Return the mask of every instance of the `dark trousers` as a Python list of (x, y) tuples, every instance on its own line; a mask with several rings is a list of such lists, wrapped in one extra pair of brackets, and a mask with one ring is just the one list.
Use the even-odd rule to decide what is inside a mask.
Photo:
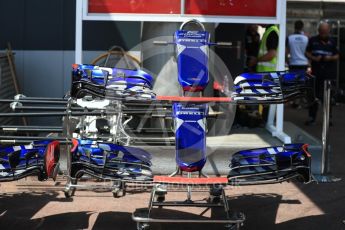
[[(315, 98), (318, 99), (311, 103), (311, 104), (309, 107), (309, 117), (313, 120), (315, 120), (316, 119), (319, 106), (319, 102), (322, 102), (323, 104), (324, 92), (324, 81), (326, 80), (325, 78), (316, 76), (315, 79), (315, 84), (314, 88), (315, 92)], [(332, 117), (332, 103), (330, 103), (330, 117)], [(333, 85), (333, 82), (332, 83)]]
[(308, 67), (307, 65), (298, 65), (300, 66), (294, 65), (289, 65), (289, 71), (307, 71)]

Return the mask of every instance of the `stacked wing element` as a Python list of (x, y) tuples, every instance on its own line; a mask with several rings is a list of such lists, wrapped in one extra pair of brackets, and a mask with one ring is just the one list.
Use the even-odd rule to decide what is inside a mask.
[(299, 97), (312, 97), (313, 85), (313, 77), (305, 72), (272, 72), (270, 73), (245, 73), (238, 76), (234, 82), (234, 92), (232, 97), (238, 104), (260, 104), (260, 103), (264, 104), (283, 103), (289, 100)]
[(76, 178), (80, 178), (82, 175), (87, 174), (97, 178), (113, 180), (119, 179), (128, 180), (150, 180), (152, 177), (152, 173), (150, 168), (151, 164), (151, 155), (147, 152), (141, 149), (132, 147), (118, 145), (110, 143), (91, 141), (93, 140), (81, 140), (73, 139), (73, 146), (71, 150), (72, 161), (72, 168), (71, 177)]
[(18, 180), (26, 177), (36, 175), (40, 181), (45, 180), (51, 178), (55, 179), (59, 169), (59, 164), (58, 163), (60, 151), (58, 141), (36, 141), (29, 145), (25, 145), (6, 147), (0, 148), (0, 181), (3, 182)]

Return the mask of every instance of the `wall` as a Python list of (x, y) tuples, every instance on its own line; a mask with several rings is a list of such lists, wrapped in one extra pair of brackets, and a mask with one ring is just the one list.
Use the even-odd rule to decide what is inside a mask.
[[(4, 50), (7, 46), (7, 41), (11, 43), (12, 47), (16, 54), (16, 66), (21, 89), (25, 95), (34, 96), (62, 97), (69, 88), (71, 64), (74, 64), (75, 22), (75, 17), (76, 5), (75, 0), (51, 0), (47, 1), (43, 0), (0, 0), (0, 50)], [(113, 45), (119, 45), (126, 49), (130, 49), (140, 42), (140, 22), (84, 22), (83, 44), (84, 54), (84, 63), (88, 63), (98, 55)]]

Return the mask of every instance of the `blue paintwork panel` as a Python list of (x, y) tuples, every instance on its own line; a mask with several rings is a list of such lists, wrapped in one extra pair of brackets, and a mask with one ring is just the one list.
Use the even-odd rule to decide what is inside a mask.
[(58, 142), (54, 141), (55, 148), (50, 148), (52, 141), (36, 141), (32, 143), (27, 145), (10, 146), (6, 147), (0, 147), (0, 181), (10, 181), (20, 179), (32, 175), (37, 175), (40, 180), (44, 180), (51, 176), (59, 157)]
[(208, 112), (208, 108), (207, 104), (190, 104), (174, 103), (173, 108), (173, 115), (175, 123), (176, 154), (176, 161), (179, 168), (183, 171), (191, 172), (196, 171), (200, 171), (203, 167), (206, 162), (206, 117)]
[(176, 45), (177, 58), (178, 70), (178, 80), (184, 91), (203, 91), (206, 87), (209, 81), (208, 64), (208, 54), (210, 35), (207, 31), (191, 31), (179, 30), (175, 32), (174, 38)]
[(314, 78), (310, 75), (305, 72), (299, 71), (301, 72), (279, 72), (257, 73), (244, 73), (236, 77), (234, 81), (234, 91), (232, 98), (239, 103), (245, 101), (251, 101), (259, 103), (282, 102), (298, 97), (302, 96), (307, 97), (311, 100), (313, 99), (313, 82)]
[(248, 180), (253, 180), (257, 182), (275, 179), (287, 179), (292, 177), (296, 177), (303, 180), (303, 182), (309, 182), (311, 179), (310, 167), (311, 163), (311, 157), (305, 144), (286, 144), (288, 145), (254, 149), (241, 151), (234, 154), (231, 160), (229, 178), (233, 179)]
[(78, 98), (82, 97), (86, 95), (91, 95), (99, 97), (131, 97), (131, 96), (148, 99), (154, 99), (156, 95), (152, 92), (153, 82), (153, 77), (147, 73), (141, 70), (100, 67), (99, 66), (89, 65), (74, 64), (72, 71), (72, 81), (71, 96)]
[(98, 142), (85, 139), (73, 140), (72, 157), (72, 177), (76, 177), (78, 171), (87, 169), (94, 174), (98, 174), (100, 176), (105, 176), (113, 179), (124, 178), (135, 178), (143, 176), (147, 179), (151, 177), (151, 172), (150, 168), (151, 164), (151, 155), (147, 152), (141, 149), (132, 147), (119, 145), (111, 143)]

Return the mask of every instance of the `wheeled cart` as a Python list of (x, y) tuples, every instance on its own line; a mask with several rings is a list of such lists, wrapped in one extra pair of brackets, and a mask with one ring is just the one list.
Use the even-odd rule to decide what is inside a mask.
[[(148, 208), (138, 209), (132, 214), (132, 218), (137, 224), (137, 230), (149, 229), (151, 223), (205, 223), (224, 224), (226, 229), (240, 229), (240, 228), (245, 220), (245, 216), (243, 213), (231, 211), (229, 205), (224, 189), (227, 185), (228, 179), (223, 177), (205, 178), (191, 178), (189, 174), (188, 177), (177, 177), (155, 176), (153, 180), (154, 184), (148, 206)], [(163, 207), (190, 207), (205, 208), (205, 209), (198, 218), (175, 218), (171, 215), (169, 216), (164, 212)], [(176, 190), (176, 188), (180, 191), (186, 191), (187, 195), (187, 199), (183, 201), (166, 201), (165, 197), (169, 190)], [(222, 218), (210, 218), (203, 216), (210, 208), (224, 208), (224, 214)], [(192, 189), (197, 189), (209, 193), (209, 197), (207, 199), (200, 201), (201, 200), (196, 201), (192, 200)]]

